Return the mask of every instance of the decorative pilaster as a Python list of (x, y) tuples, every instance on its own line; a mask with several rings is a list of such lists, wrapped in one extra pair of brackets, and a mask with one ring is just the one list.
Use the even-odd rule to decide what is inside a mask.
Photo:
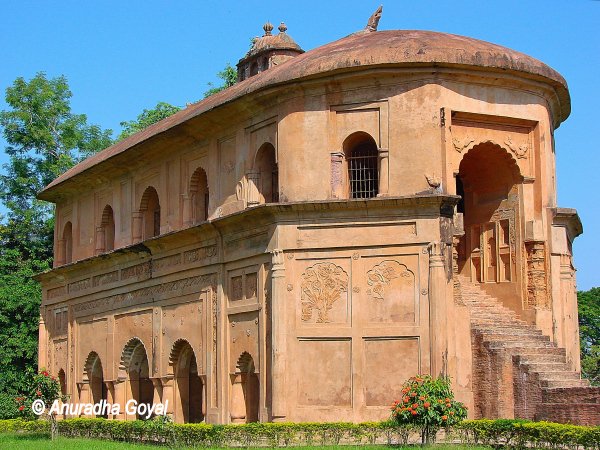
[(431, 356), (431, 372), (433, 376), (447, 375), (447, 350), (448, 346), (447, 339), (446, 282), (446, 275), (444, 249), (445, 245), (443, 242), (433, 242), (428, 245), (429, 257), (429, 293)]
[(389, 191), (389, 150), (387, 149), (380, 148), (378, 153), (379, 173), (379, 177), (378, 196), (387, 196)]
[(343, 186), (344, 176), (343, 169), (344, 153), (340, 152), (331, 152), (331, 194), (332, 198), (340, 199), (344, 197), (344, 191)]
[(527, 307), (532, 308), (536, 307), (541, 308), (550, 308), (549, 296), (547, 290), (548, 283), (547, 281), (545, 241), (530, 241), (525, 243), (527, 254)]
[(162, 402), (163, 392), (163, 388), (162, 379), (160, 378), (151, 378), (151, 382), (152, 382), (154, 388), (153, 395), (153, 403), (154, 405), (158, 404)]
[(285, 356), (287, 347), (286, 338), (286, 316), (285, 303), (286, 295), (285, 278), (284, 255), (283, 250), (277, 249), (272, 252), (271, 281), (271, 299), (272, 361), (272, 420), (281, 422), (285, 420), (287, 399), (285, 398), (286, 378), (286, 365)]

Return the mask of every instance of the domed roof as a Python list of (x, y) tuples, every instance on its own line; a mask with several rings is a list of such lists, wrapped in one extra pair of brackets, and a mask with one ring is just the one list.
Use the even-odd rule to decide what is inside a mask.
[(282, 22), (278, 27), (279, 33), (275, 35), (272, 35), (273, 25), (268, 22), (263, 26), (265, 33), (262, 37), (258, 37), (254, 39), (252, 47), (240, 62), (242, 62), (261, 53), (277, 49), (280, 50), (294, 50), (300, 53), (304, 52), (298, 44), (286, 33), (287, 29), (286, 25)]
[[(298, 81), (371, 68), (452, 68), (489, 73), (504, 73), (539, 82), (553, 88), (555, 108), (554, 126), (558, 127), (570, 114), (570, 99), (566, 82), (560, 74), (542, 62), (525, 54), (498, 45), (475, 39), (456, 35), (429, 31), (391, 30), (373, 32), (365, 31), (356, 33), (304, 53), (236, 84), (193, 105), (123, 140), (83, 161), (57, 178), (40, 193), (39, 199), (52, 200), (51, 191), (60, 184), (100, 163), (198, 116), (254, 92)], [(275, 36), (263, 36), (260, 49), (270, 45), (287, 45), (284, 31)]]

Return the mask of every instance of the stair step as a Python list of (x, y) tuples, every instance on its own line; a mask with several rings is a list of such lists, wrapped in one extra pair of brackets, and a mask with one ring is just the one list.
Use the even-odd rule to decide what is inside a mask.
[(567, 381), (576, 380), (580, 381), (581, 379), (580, 374), (576, 372), (564, 371), (553, 371), (549, 372), (537, 372), (540, 381)]
[(589, 382), (586, 380), (576, 379), (571, 380), (540, 380), (540, 385), (544, 388), (562, 388), (587, 387)]
[(528, 328), (519, 328), (511, 326), (502, 326), (494, 325), (494, 326), (483, 324), (473, 324), (472, 328), (479, 332), (486, 333), (492, 333), (502, 335), (512, 335), (525, 336), (529, 335), (536, 336), (543, 336), (542, 332), (539, 330)]
[(488, 345), (490, 349), (511, 349), (515, 353), (522, 353), (520, 349), (551, 349), (556, 347), (552, 343), (548, 342), (526, 341), (491, 341)]
[(480, 332), (484, 341), (491, 342), (522, 342), (549, 343), (550, 341), (548, 336), (542, 335), (537, 335), (531, 334), (527, 335), (505, 334), (495, 333), (492, 331)]

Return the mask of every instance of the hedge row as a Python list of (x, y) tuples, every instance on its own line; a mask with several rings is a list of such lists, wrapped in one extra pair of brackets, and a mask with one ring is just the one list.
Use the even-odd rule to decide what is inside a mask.
[[(102, 419), (83, 418), (62, 420), (57, 423), (60, 436), (97, 438), (133, 442), (149, 442), (173, 445), (222, 447), (264, 445), (270, 446), (359, 444), (381, 442), (392, 444), (406, 444), (413, 429), (399, 426), (393, 422), (353, 423), (260, 423), (241, 425), (175, 424), (159, 420), (143, 421), (114, 421)], [(577, 448), (600, 450), (600, 426), (590, 427), (544, 422), (533, 422), (522, 420), (492, 420), (483, 419), (465, 421), (456, 426), (452, 436), (465, 444), (487, 445), (517, 449), (534, 448), (572, 449)], [(49, 433), (49, 423), (44, 420), (32, 421), (14, 420), (0, 420), (0, 433), (15, 432)]]
[[(119, 441), (155, 443), (174, 445), (215, 447), (269, 445), (267, 446), (309, 445), (336, 445), (341, 443), (358, 445), (366, 443), (385, 442), (392, 444), (406, 444), (411, 430), (407, 427), (401, 427), (392, 422), (352, 423), (256, 423), (240, 425), (181, 424), (167, 423), (160, 420), (138, 421), (117, 421), (103, 419), (81, 418), (61, 420), (57, 422), (58, 434), (65, 437), (78, 437), (104, 439)], [(30, 422), (40, 424), (36, 430), (21, 419), (0, 421), (0, 432), (33, 431), (49, 433), (49, 422), (41, 420)]]
[(463, 443), (473, 445), (490, 445), (498, 447), (504, 447), (521, 449), (529, 447), (534, 448), (573, 449), (579, 448), (600, 450), (600, 426), (582, 426), (544, 422), (533, 422), (525, 420), (517, 420), (500, 419), (494, 420), (480, 419), (478, 420), (465, 420), (457, 426), (455, 430)]

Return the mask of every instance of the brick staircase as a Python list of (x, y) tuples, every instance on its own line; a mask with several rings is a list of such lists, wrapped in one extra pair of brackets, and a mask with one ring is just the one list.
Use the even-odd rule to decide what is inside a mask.
[(476, 408), (474, 412), (475, 417), (500, 418), (521, 418), (592, 425), (600, 425), (600, 388), (591, 386), (587, 380), (581, 379), (580, 374), (572, 370), (564, 348), (560, 348), (539, 330), (519, 319), (513, 311), (505, 307), (495, 298), (489, 295), (477, 284), (472, 282), (466, 277), (459, 275), (455, 277), (455, 296), (470, 309), (473, 359), (473, 386)]

